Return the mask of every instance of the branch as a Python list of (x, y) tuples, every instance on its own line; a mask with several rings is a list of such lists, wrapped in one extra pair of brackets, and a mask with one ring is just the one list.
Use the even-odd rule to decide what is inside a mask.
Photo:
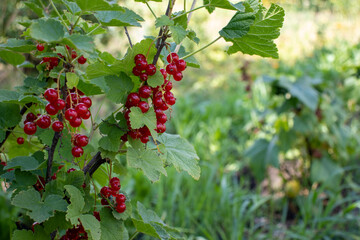
[[(0, 149), (3, 146), (9, 136), (16, 126), (10, 128), (6, 131), (4, 140), (1, 142), (0, 143)], [(21, 116), (25, 114), (24, 113), (28, 110), (27, 109), (31, 107), (33, 103), (31, 102), (26, 104), (25, 105), (20, 111), (20, 114)]]
[(61, 133), (56, 131), (52, 141), (52, 144), (49, 150), (48, 151), (48, 156), (49, 154), (47, 165), (46, 179), (46, 183), (50, 181), (51, 180), (52, 172), (51, 172), (54, 156), (55, 150), (59, 140), (61, 136)]
[(124, 27), (125, 31), (126, 34), (131, 48), (133, 48), (133, 45), (129, 34), (126, 26)]
[(101, 157), (101, 153), (100, 151), (96, 153), (92, 159), (83, 169), (84, 175), (89, 174), (89, 176), (93, 176), (92, 175), (103, 163), (108, 162), (108, 160)]

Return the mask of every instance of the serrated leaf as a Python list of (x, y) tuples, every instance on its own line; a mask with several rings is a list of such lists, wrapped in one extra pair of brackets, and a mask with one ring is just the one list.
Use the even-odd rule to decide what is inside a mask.
[(28, 214), (35, 222), (41, 223), (45, 221), (54, 215), (54, 211), (65, 211), (67, 204), (65, 200), (61, 196), (57, 195), (49, 195), (42, 203), (40, 193), (33, 189), (29, 189), (29, 190), (21, 192), (14, 197), (12, 201), (12, 204), (18, 207), (25, 208), (23, 209), (29, 210)]
[(134, 26), (141, 27), (141, 25), (139, 21), (141, 22), (145, 20), (144, 19), (133, 11), (129, 9), (125, 8), (125, 12), (115, 11), (97, 11), (95, 14), (96, 18), (105, 26)]
[(256, 16), (254, 23), (246, 35), (240, 38), (236, 38), (232, 39), (225, 38), (225, 40), (233, 43), (233, 45), (227, 51), (230, 55), (239, 51), (245, 54), (258, 55), (264, 57), (278, 58), (278, 54), (276, 45), (273, 41), (280, 35), (280, 29), (283, 24), (285, 14), (283, 8), (273, 3), (270, 8), (266, 13), (261, 10), (259, 10)]
[(28, 53), (36, 49), (36, 47), (32, 41), (31, 40), (27, 40), (11, 38), (6, 41), (8, 42), (4, 44), (0, 44), (0, 48), (6, 48), (6, 49), (18, 52)]
[[(114, 75), (117, 73), (114, 71), (109, 66), (102, 64), (104, 63), (96, 62), (98, 63), (91, 64), (87, 67), (86, 72), (87, 75), (89, 79), (94, 79), (102, 77), (108, 75)], [(105, 91), (107, 90), (100, 86), (98, 87), (100, 87)]]
[(15, 65), (15, 66), (20, 64), (24, 62), (25, 61), (25, 57), (22, 55), (16, 52), (5, 49), (1, 49), (0, 47), (0, 59), (1, 59), (10, 64)]
[(20, 96), (20, 94), (18, 92), (14, 91), (12, 91), (4, 89), (0, 89), (0, 102), (17, 102)]
[(156, 88), (158, 86), (162, 85), (164, 82), (164, 78), (160, 71), (158, 69), (155, 74), (152, 76), (148, 76), (148, 78), (147, 82), (150, 87)]
[(119, 147), (121, 142), (120, 138), (116, 139), (114, 139), (108, 136), (103, 136), (99, 141), (99, 147), (103, 148), (105, 150), (112, 152), (117, 152), (119, 151)]
[(170, 26), (169, 28), (172, 34), (172, 38), (173, 38), (176, 44), (180, 44), (183, 39), (187, 36), (187, 32), (186, 29), (179, 25), (174, 25), (176, 26)]
[(15, 127), (21, 120), (20, 110), (19, 105), (10, 103), (0, 103), (0, 128), (2, 128)]
[(111, 10), (120, 11), (124, 11), (124, 9), (118, 5), (116, 4), (111, 4), (108, 2), (104, 0), (91, 0), (93, 1), (85, 0), (75, 0), (76, 4), (80, 7), (81, 10), (86, 11), (104, 11)]
[(74, 73), (70, 72), (67, 72), (66, 75), (67, 83), (66, 83), (68, 88), (71, 89), (74, 87), (78, 87), (77, 86), (79, 82), (79, 76)]
[(156, 28), (164, 26), (172, 26), (174, 25), (174, 21), (170, 19), (167, 15), (162, 15), (162, 16), (156, 19), (155, 26)]
[(70, 196), (70, 205), (68, 205), (67, 210), (66, 219), (68, 220), (74, 225), (78, 224), (78, 218), (81, 216), (83, 208), (84, 208), (85, 204), (84, 198), (82, 194), (79, 189), (71, 185), (70, 185), (63, 186), (69, 194)]
[(51, 18), (49, 19), (44, 19), (44, 18), (38, 20), (31, 25), (29, 29), (30, 29), (30, 36), (34, 39), (41, 41), (47, 42), (48, 43), (60, 41), (64, 38), (65, 33), (64, 28), (60, 21)]
[(36, 240), (34, 236), (32, 231), (30, 230), (15, 230), (12, 237), (12, 240)]
[(19, 191), (23, 190), (27, 190), (29, 186), (31, 186), (35, 184), (37, 180), (36, 176), (29, 172), (19, 171), (21, 170), (15, 170), (15, 177), (10, 186), (8, 189), (8, 191), (17, 190)]
[(204, 5), (208, 5), (207, 8), (210, 14), (214, 9), (215, 8), (220, 8), (229, 10), (242, 11), (243, 11), (244, 8), (241, 2), (237, 4), (233, 4), (227, 0), (206, 0), (205, 2), (204, 0)]
[(142, 113), (141, 109), (138, 107), (133, 107), (129, 110), (131, 110), (130, 115), (129, 113), (131, 126), (134, 129), (138, 129), (146, 125), (150, 131), (151, 135), (156, 139), (157, 133), (155, 130), (157, 121), (156, 120), (156, 115), (153, 107), (150, 108), (146, 113)]
[(142, 220), (146, 223), (155, 222), (159, 223), (164, 224), (164, 223), (158, 215), (153, 211), (149, 209), (146, 209), (143, 204), (141, 204), (138, 200), (137, 205), (137, 210)]
[(193, 146), (186, 140), (182, 138), (178, 135), (175, 135), (164, 133), (158, 137), (157, 140), (165, 145), (165, 158), (169, 164), (173, 164), (177, 171), (183, 170), (189, 173), (194, 179), (199, 179), (200, 175), (200, 168), (198, 164), (199, 159)]
[(77, 49), (87, 52), (94, 52), (95, 48), (94, 41), (92, 37), (87, 35), (73, 34), (67, 37), (65, 42), (70, 46)]
[(92, 215), (88, 214), (85, 215), (81, 215), (80, 218), (80, 220), (85, 230), (86, 230), (91, 233), (90, 234), (93, 240), (100, 240), (101, 234), (100, 222)]
[(187, 32), (187, 38), (188, 38), (193, 41), (197, 44), (201, 41), (200, 40), (196, 35), (196, 33), (192, 30), (188, 31)]
[(62, 1), (69, 11), (73, 14), (75, 14), (81, 12), (81, 10), (78, 5), (74, 2), (71, 2), (66, 0), (62, 0)]
[(222, 37), (229, 39), (240, 38), (248, 33), (250, 26), (254, 23), (255, 19), (255, 12), (252, 11), (252, 8), (251, 11), (247, 12), (237, 12), (232, 18), (228, 24), (219, 32)]
[(8, 162), (8, 165), (4, 168), (5, 170), (13, 168), (19, 168), (23, 171), (28, 171), (37, 169), (39, 165), (38, 161), (33, 157), (27, 156), (19, 156), (21, 157), (16, 157), (12, 159)]
[(149, 178), (152, 182), (158, 181), (161, 173), (165, 175), (167, 175), (166, 171), (163, 165), (163, 162), (156, 151), (147, 149), (146, 150), (143, 146), (139, 148), (129, 147), (127, 153), (127, 162), (129, 167), (133, 167), (142, 170), (145, 176)]
[(119, 221), (114, 218), (111, 213), (111, 210), (107, 208), (102, 208), (100, 212), (101, 222), (100, 221), (101, 229), (101, 240), (110, 240), (108, 239), (115, 240), (128, 240), (129, 236), (127, 230), (124, 225), (124, 221)]
[(108, 99), (116, 103), (125, 103), (127, 95), (132, 90), (134, 85), (130, 77), (123, 72), (121, 72), (118, 77), (114, 75), (110, 76), (106, 76), (105, 79), (107, 86), (108, 84), (109, 90), (106, 95)]

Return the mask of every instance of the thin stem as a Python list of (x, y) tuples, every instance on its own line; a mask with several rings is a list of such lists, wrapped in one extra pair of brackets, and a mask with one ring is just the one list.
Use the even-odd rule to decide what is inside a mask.
[(131, 240), (135, 239), (135, 237), (141, 232), (136, 231), (131, 235), (132, 236), (128, 239)]
[(185, 0), (184, 1), (184, 12), (186, 12), (186, 5), (187, 1)]
[(207, 5), (203, 5), (199, 7), (195, 8), (183, 13), (172, 18), (172, 20), (173, 20), (180, 17), (195, 11), (205, 7), (210, 6), (209, 4), (205, 4)]
[(220, 36), (219, 37), (210, 43), (199, 49), (181, 58), (184, 59), (185, 59), (192, 56), (201, 51), (205, 49), (210, 46), (216, 42), (223, 37)]
[(72, 26), (69, 34), (71, 35), (73, 32), (73, 31), (78, 23), (81, 17), (81, 12), (80, 14), (76, 21)]
[(131, 48), (133, 48), (133, 45), (129, 34), (126, 26), (124, 27), (125, 31), (127, 37)]
[(52, 0), (50, 0), (50, 3), (59, 17), (63, 24), (66, 28), (69, 33), (70, 31), (67, 25), (57, 9), (55, 5)]
[(155, 18), (156, 20), (157, 18), (157, 16), (156, 15), (148, 3), (149, 2), (145, 2), (147, 6), (148, 7), (152, 14)]
[[(177, 51), (179, 51), (182, 44), (182, 41), (181, 43), (177, 45), (174, 52), (177, 53), (179, 52)], [(187, 23), (188, 25), (192, 16), (193, 12), (190, 12), (187, 18)], [(193, 2), (191, 6), (190, 10), (193, 10), (195, 7), (197, 0), (193, 0)], [(185, 1), (186, 3), (186, 0)]]
[(86, 34), (87, 35), (89, 35), (102, 26), (100, 23), (98, 26), (93, 29), (93, 30)]

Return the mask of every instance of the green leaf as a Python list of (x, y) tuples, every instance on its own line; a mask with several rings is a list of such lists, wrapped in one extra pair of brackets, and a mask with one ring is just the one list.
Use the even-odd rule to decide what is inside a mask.
[(0, 48), (6, 48), (6, 49), (18, 52), (28, 53), (36, 49), (36, 47), (34, 43), (30, 40), (26, 40), (20, 39), (19, 39), (12, 38), (8, 39), (7, 43), (3, 44), (0, 44)]
[(120, 11), (124, 11), (124, 9), (118, 5), (116, 4), (111, 5), (110, 3), (104, 0), (90, 0), (92, 1), (86, 0), (75, 0), (75, 1), (82, 11), (104, 11), (111, 10)]
[(30, 36), (35, 39), (41, 41), (47, 42), (48, 43), (61, 41), (64, 37), (65, 33), (64, 28), (60, 21), (51, 18), (49, 19), (42, 18), (44, 19), (40, 19), (33, 23), (30, 27)]
[(89, 81), (85, 81), (81, 79), (80, 78), (79, 84), (78, 82), (77, 88), (82, 91), (85, 95), (90, 96), (103, 94), (104, 93), (100, 87), (95, 84), (94, 84)]
[[(108, 75), (112, 75), (116, 74), (116, 72), (108, 66), (98, 62), (97, 63), (91, 64), (87, 67), (86, 72), (87, 75), (89, 79), (93, 79), (102, 77)], [(101, 87), (105, 92), (106, 88), (105, 90), (102, 86), (98, 86)]]
[(66, 75), (67, 83), (66, 83), (68, 88), (71, 89), (74, 87), (78, 87), (77, 86), (79, 82), (79, 78), (76, 74), (71, 72), (67, 72)]
[(279, 81), (279, 85), (280, 85), (288, 90), (291, 95), (297, 98), (313, 111), (317, 109), (319, 97), (319, 94), (317, 90), (311, 86), (311, 84), (303, 78), (299, 79), (295, 82), (291, 82), (287, 79), (281, 78)]
[(93, 215), (85, 214), (87, 215), (82, 215), (80, 216), (80, 220), (85, 230), (86, 230), (91, 233), (90, 234), (93, 240), (100, 240), (101, 234), (100, 223)]
[(16, 157), (12, 159), (8, 162), (8, 165), (4, 168), (5, 170), (13, 168), (19, 168), (23, 171), (28, 171), (37, 169), (39, 165), (38, 161), (33, 157), (23, 156), (19, 156), (21, 157)]
[(15, 178), (12, 182), (10, 186), (10, 188), (8, 188), (8, 191), (16, 190), (20, 191), (21, 190), (27, 190), (29, 186), (30, 186), (34, 185), (37, 181), (37, 180), (36, 176), (29, 172), (19, 171), (21, 170), (15, 170), (14, 174)]
[(100, 212), (100, 216), (101, 220), (100, 224), (101, 226), (101, 240), (110, 240), (108, 239), (115, 240), (128, 240), (129, 236), (126, 228), (123, 221), (119, 221), (115, 219), (111, 213), (111, 210), (107, 208), (102, 208)]
[(71, 2), (66, 0), (62, 0), (62, 1), (69, 11), (73, 14), (75, 14), (81, 12), (81, 10), (78, 5), (74, 2)]
[(36, 2), (34, 1), (27, 1), (23, 3), (25, 4), (25, 5), (40, 17), (43, 17), (44, 15), (44, 11), (43, 13), (44, 9), (40, 6), (39, 5), (41, 4), (36, 4)]
[(91, 36), (76, 34), (72, 34), (65, 39), (65, 42), (70, 46), (77, 49), (87, 52), (93, 52), (95, 51), (95, 47), (93, 38)]
[(188, 38), (193, 41), (197, 44), (199, 44), (200, 40), (196, 35), (195, 31), (191, 30), (190, 30), (188, 31), (187, 32), (187, 38)]
[(118, 152), (121, 141), (120, 137), (127, 132), (127, 127), (125, 119), (122, 120), (124, 121), (116, 121), (113, 115), (111, 115), (103, 121), (100, 125), (99, 128), (101, 133), (108, 136), (106, 136), (102, 137), (99, 142), (99, 146), (104, 149), (111, 152)]
[(156, 28), (164, 26), (172, 26), (174, 25), (174, 21), (170, 19), (167, 15), (162, 15), (162, 16), (156, 19), (155, 26)]
[(256, 141), (255, 142), (252, 146), (245, 151), (244, 156), (250, 159), (250, 167), (254, 173), (256, 178), (260, 181), (265, 177), (266, 170), (266, 166), (269, 165), (273, 165), (274, 167), (278, 167), (279, 163), (278, 157), (279, 151), (277, 146), (276, 145), (277, 137), (274, 137), (271, 142), (265, 139), (260, 139)]
[(12, 91), (4, 89), (0, 89), (0, 102), (17, 102), (20, 96), (20, 94), (18, 92), (14, 91)]
[(52, 217), (47, 221), (43, 223), (45, 231), (46, 232), (49, 234), (56, 230), (60, 231), (61, 230), (65, 230), (70, 228), (73, 226), (67, 221), (66, 221), (64, 212), (57, 212), (56, 211), (55, 216)]
[(285, 14), (283, 8), (273, 3), (270, 8), (266, 13), (261, 10), (259, 10), (256, 16), (254, 23), (246, 35), (240, 38), (224, 38), (225, 40), (233, 43), (233, 46), (230, 47), (227, 52), (230, 54), (240, 51), (245, 54), (258, 55), (264, 57), (278, 58), (278, 53), (276, 45), (274, 41), (280, 34), (280, 29), (283, 24)]
[(10, 64), (15, 65), (15, 66), (20, 64), (24, 62), (25, 61), (25, 57), (22, 55), (16, 52), (10, 51), (11, 50), (1, 49), (0, 47), (0, 59), (1, 59)]
[(158, 137), (157, 140), (165, 145), (165, 159), (171, 164), (173, 164), (177, 171), (183, 170), (187, 172), (195, 179), (199, 179), (201, 170), (198, 164), (199, 159), (194, 148), (187, 140), (182, 138), (178, 135), (175, 135), (164, 133)]
[(344, 172), (344, 169), (339, 165), (333, 162), (332, 160), (325, 157), (320, 160), (316, 160), (312, 162), (311, 169), (310, 177), (313, 182), (319, 182), (323, 184), (328, 187), (334, 188), (340, 184), (341, 178)]
[(125, 103), (128, 93), (133, 89), (134, 85), (130, 77), (123, 72), (121, 72), (119, 76), (113, 76), (115, 75), (105, 77), (106, 84), (108, 85), (109, 89), (109, 90), (106, 95), (110, 100), (116, 103)]
[(33, 232), (30, 230), (15, 230), (12, 237), (12, 240), (36, 240), (34, 234), (33, 236)]
[(67, 206), (67, 210), (66, 219), (68, 220), (74, 225), (78, 224), (78, 218), (81, 216), (83, 208), (84, 208), (85, 204), (84, 198), (82, 194), (79, 189), (71, 185), (69, 185), (64, 186), (64, 187), (69, 194), (70, 196), (70, 200), (71, 204)]
[(133, 11), (129, 9), (125, 8), (125, 12), (115, 11), (97, 11), (95, 14), (96, 18), (100, 21), (102, 25), (107, 26), (134, 26), (141, 27), (141, 24), (138, 22), (144, 21), (144, 19)]
[[(118, 220), (124, 220), (124, 221), (132, 216), (132, 207), (131, 202), (127, 200), (126, 203), (126, 209), (123, 213), (119, 213), (114, 210), (112, 212), (113, 216)], [(124, 192), (123, 194), (125, 194)]]
[(0, 128), (3, 128), (14, 127), (21, 121), (21, 117), (20, 112), (19, 105), (10, 103), (0, 103)]
[(138, 148), (130, 147), (128, 148), (127, 155), (127, 162), (129, 167), (132, 167), (140, 169), (143, 171), (144, 175), (154, 182), (159, 180), (160, 174), (162, 173), (165, 175), (167, 175), (166, 171), (163, 165), (163, 162), (156, 151), (148, 149), (145, 149), (145, 148), (142, 143)]
[(119, 147), (121, 142), (120, 139), (120, 138), (115, 139), (109, 136), (103, 136), (99, 141), (99, 147), (103, 148), (103, 149), (111, 152), (115, 152), (119, 151)]
[(156, 120), (156, 115), (153, 107), (150, 108), (146, 113), (142, 113), (141, 109), (138, 107), (133, 107), (129, 110), (131, 110), (130, 115), (129, 113), (131, 126), (134, 129), (138, 129), (146, 125), (150, 131), (152, 136), (156, 139), (157, 134), (155, 130), (157, 121)]
[(54, 215), (54, 211), (66, 211), (67, 202), (58, 195), (50, 195), (41, 203), (41, 197), (39, 192), (32, 188), (26, 191), (22, 191), (13, 198), (12, 203), (15, 206), (29, 210), (28, 214), (35, 222), (41, 223), (45, 221)]
[(142, 220), (146, 223), (155, 222), (159, 223), (164, 224), (164, 223), (161, 219), (155, 212), (151, 210), (147, 210), (144, 206), (144, 205), (139, 202), (137, 202), (137, 210), (139, 214), (140, 215)]
[[(227, 0), (208, 0), (203, 2), (205, 3), (203, 4), (209, 4), (208, 8), (220, 8), (229, 10), (242, 11), (244, 10), (244, 8), (242, 4), (233, 4), (231, 3)], [(210, 13), (213, 11), (209, 11)]]
[(172, 34), (172, 38), (173, 38), (176, 44), (180, 44), (182, 41), (187, 35), (187, 31), (183, 27), (179, 25), (174, 25), (176, 26), (171, 26), (169, 27)]

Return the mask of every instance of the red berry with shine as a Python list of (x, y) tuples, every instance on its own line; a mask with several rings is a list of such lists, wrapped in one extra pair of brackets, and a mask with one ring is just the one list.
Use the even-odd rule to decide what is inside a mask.
[(162, 133), (166, 131), (166, 125), (161, 123), (157, 123), (157, 128), (155, 129), (158, 133)]
[(63, 130), (64, 126), (62, 122), (60, 121), (55, 121), (54, 123), (53, 121), (52, 128), (55, 132), (61, 132)]
[(136, 76), (140, 76), (142, 72), (140, 69), (135, 66), (132, 71), (132, 73)]
[(89, 110), (84, 114), (80, 116), (80, 117), (85, 120), (89, 119), (91, 115), (91, 112)]
[(126, 209), (126, 205), (123, 203), (121, 203), (116, 206), (116, 211), (119, 213), (123, 213)]
[(146, 73), (142, 73), (140, 76), (140, 80), (143, 81), (147, 81), (148, 79), (148, 74)]
[(74, 59), (78, 56), (77, 55), (76, 51), (73, 50), (71, 54), (72, 59)]
[(107, 199), (103, 199), (105, 198), (101, 199), (101, 205), (105, 206), (110, 204), (108, 203)]
[(148, 65), (146, 60), (140, 59), (141, 60), (137, 60), (136, 63), (136, 67), (141, 71), (145, 70), (147, 66)]
[(38, 45), (36, 47), (38, 51), (43, 51), (44, 49), (44, 45), (40, 44), (36, 44)]
[(52, 88), (48, 88), (44, 93), (44, 95), (45, 99), (49, 101), (51, 103), (55, 102), (59, 98), (57, 90), (56, 90)]
[(50, 115), (56, 115), (58, 113), (58, 109), (57, 109), (56, 105), (52, 104), (53, 103), (48, 103), (45, 108), (46, 112)]
[(41, 128), (46, 129), (46, 128), (50, 127), (51, 123), (51, 119), (50, 117), (46, 115), (42, 115), (36, 122), (37, 126), (39, 126)]
[(30, 122), (32, 122), (37, 119), (37, 116), (34, 114), (30, 112), (30, 114), (29, 112), (26, 116), (26, 120)]
[(58, 110), (61, 110), (65, 108), (66, 104), (64, 100), (59, 98), (59, 99), (56, 100), (56, 102), (54, 102), (54, 104)]
[(139, 102), (138, 106), (141, 110), (144, 114), (145, 113), (149, 110), (149, 106), (147, 102), (143, 101)]
[(78, 114), (78, 116), (85, 115), (87, 113), (88, 109), (88, 107), (83, 103), (79, 103), (75, 108), (75, 110)]
[(65, 113), (65, 119), (69, 121), (73, 121), (72, 120), (77, 118), (78, 116), (78, 115), (77, 111), (73, 108), (70, 108), (66, 110)]
[(80, 157), (82, 156), (84, 151), (82, 151), (84, 150), (80, 147), (75, 146), (74, 148), (73, 146), (71, 153), (72, 151), (72, 155), (76, 158)]
[(147, 75), (151, 76), (155, 74), (156, 73), (156, 69), (155, 65), (151, 64), (148, 64), (145, 70), (147, 74)]
[(87, 136), (85, 135), (78, 135), (75, 139), (75, 145), (80, 147), (84, 147), (88, 145), (89, 140)]
[(175, 81), (181, 81), (183, 78), (183, 74), (180, 72), (176, 72), (176, 74), (175, 72), (173, 76)]
[(165, 124), (167, 120), (167, 116), (164, 112), (161, 116), (157, 117), (158, 122), (164, 124)]
[(167, 61), (170, 63), (179, 61), (179, 57), (177, 53), (170, 53), (167, 57)]
[(167, 65), (166, 70), (168, 74), (172, 75), (176, 73), (177, 71), (176, 65), (173, 63), (171, 63)]
[(173, 105), (176, 103), (176, 99), (177, 98), (173, 97), (168, 99), (167, 98), (166, 103), (172, 106)]
[(155, 107), (161, 107), (164, 103), (163, 99), (160, 97), (156, 97), (153, 99), (153, 103)]
[(160, 71), (164, 78), (165, 80), (167, 77), (167, 73), (165, 69), (160, 69)]
[(139, 88), (139, 94), (141, 98), (149, 98), (151, 95), (152, 91), (150, 87), (145, 85)]
[(37, 128), (36, 124), (32, 122), (29, 122), (25, 124), (24, 127), (24, 133), (28, 135), (32, 135), (36, 133)]
[(185, 70), (187, 65), (185, 61), (186, 60), (180, 59), (177, 63), (176, 61), (177, 70), (182, 72), (183, 71)]
[(107, 198), (109, 198), (112, 192), (112, 191), (109, 187), (105, 186), (101, 188), (100, 193), (102, 196), (102, 197)]
[(76, 118), (71, 120), (70, 122), (69, 120), (70, 125), (75, 128), (79, 127), (82, 123), (82, 119), (80, 117), (76, 117)]
[(137, 105), (140, 101), (140, 97), (138, 93), (130, 93), (127, 98), (127, 107), (137, 106)]
[(117, 191), (119, 191), (121, 187), (119, 178), (115, 177), (114, 177), (112, 178), (111, 178), (109, 183), (112, 190)]
[(74, 93), (72, 93), (66, 97), (66, 104), (70, 106), (72, 102), (72, 104), (73, 106), (78, 104), (80, 100), (79, 99), (78, 94)]
[(17, 143), (20, 145), (24, 144), (24, 138), (22, 137), (18, 137), (17, 139)]
[(80, 56), (77, 61), (78, 61), (79, 64), (85, 64), (87, 60), (84, 56)]
[(149, 137), (147, 136), (141, 136), (140, 139), (141, 142), (145, 144), (149, 141)]
[(92, 105), (92, 100), (88, 97), (84, 96), (86, 97), (81, 97), (80, 99), (80, 103), (81, 103), (85, 104), (89, 109)]
[(124, 203), (125, 203), (126, 199), (126, 196), (123, 194), (121, 193), (116, 196), (116, 200), (117, 204)]
[(137, 54), (134, 58), (134, 60), (135, 62), (139, 60), (146, 60), (146, 57), (142, 54)]

